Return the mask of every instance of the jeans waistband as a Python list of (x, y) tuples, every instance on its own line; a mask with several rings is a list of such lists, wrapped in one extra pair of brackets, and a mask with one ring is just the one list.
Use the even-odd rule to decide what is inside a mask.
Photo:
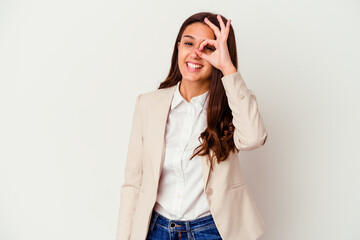
[(153, 229), (155, 223), (161, 225), (161, 226), (170, 230), (177, 231), (190, 231), (190, 230), (194, 231), (209, 227), (215, 225), (212, 215), (205, 216), (194, 220), (185, 221), (183, 220), (172, 220), (167, 218), (154, 210), (153, 209), (150, 228)]

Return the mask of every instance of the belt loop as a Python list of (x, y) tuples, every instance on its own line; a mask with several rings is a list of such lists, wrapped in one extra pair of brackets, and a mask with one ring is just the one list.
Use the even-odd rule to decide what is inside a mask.
[(150, 226), (150, 230), (152, 231), (155, 225), (157, 219), (159, 215), (158, 213), (154, 211), (154, 214), (152, 224)]
[(187, 221), (185, 222), (186, 226), (186, 230), (188, 238), (188, 239), (192, 239), (190, 226), (189, 221)]

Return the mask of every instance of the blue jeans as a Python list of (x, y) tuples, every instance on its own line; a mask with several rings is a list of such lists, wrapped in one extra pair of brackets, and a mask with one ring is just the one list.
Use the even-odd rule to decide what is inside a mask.
[(151, 219), (146, 240), (210, 240), (222, 240), (222, 239), (217, 229), (214, 221), (212, 215), (210, 215), (193, 220), (189, 221), (171, 220), (165, 217), (153, 210)]

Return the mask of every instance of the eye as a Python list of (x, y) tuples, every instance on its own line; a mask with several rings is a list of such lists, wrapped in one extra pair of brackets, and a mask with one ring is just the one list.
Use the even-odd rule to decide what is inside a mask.
[[(215, 51), (216, 50), (208, 45), (205, 46), (206, 49), (211, 51)], [(191, 46), (193, 44), (190, 42), (186, 42), (183, 44)]]
[(207, 48), (209, 50), (214, 51), (215, 49), (214, 50), (211, 46), (210, 48), (208, 45), (204, 48)]

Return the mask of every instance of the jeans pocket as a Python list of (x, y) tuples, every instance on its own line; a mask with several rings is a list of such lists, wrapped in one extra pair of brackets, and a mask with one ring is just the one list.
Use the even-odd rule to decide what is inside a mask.
[(222, 240), (222, 239), (218, 230), (215, 224), (209, 227), (205, 227), (205, 228), (193, 231), (192, 234), (194, 240)]
[(149, 226), (149, 231), (153, 231), (154, 227), (155, 226), (158, 215), (153, 212), (151, 218)]
[(151, 230), (151, 228), (150, 226), (147, 234), (146, 239), (147, 240), (159, 240), (168, 239), (169, 237), (169, 232), (166, 228), (162, 226), (157, 223), (156, 222)]

